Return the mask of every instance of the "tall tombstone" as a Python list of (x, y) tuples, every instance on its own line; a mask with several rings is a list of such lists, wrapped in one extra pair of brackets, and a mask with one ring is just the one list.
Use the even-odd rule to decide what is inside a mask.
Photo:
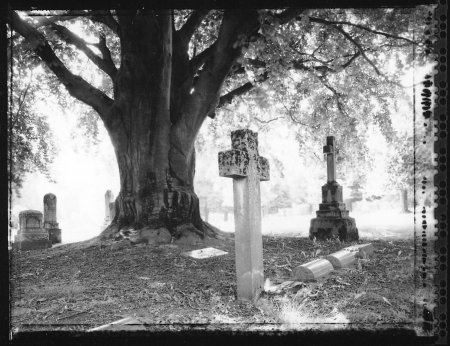
[(57, 243), (61, 243), (61, 230), (57, 221), (57, 199), (55, 195), (51, 193), (49, 193), (44, 196), (43, 200), (44, 206), (44, 228), (48, 231), (50, 240), (53, 244)]
[(319, 210), (316, 213), (317, 217), (311, 220), (309, 235), (311, 239), (315, 238), (319, 240), (324, 240), (332, 238), (338, 238), (342, 241), (351, 241), (359, 239), (358, 230), (357, 231), (355, 220), (349, 216), (349, 212), (346, 208), (343, 202), (342, 186), (337, 183), (336, 178), (336, 161), (335, 138), (332, 136), (328, 136), (326, 142), (326, 146), (323, 147), (323, 151), (326, 156), (327, 164), (327, 183), (322, 186), (322, 202), (319, 206)]
[(43, 226), (43, 216), (40, 211), (32, 210), (26, 210), (19, 213), (19, 229), (18, 233), (15, 237), (13, 247), (19, 250), (24, 251), (30, 250), (45, 249), (53, 246), (49, 238), (49, 234), (47, 230)]
[(108, 226), (114, 218), (115, 216), (114, 196), (114, 195), (111, 190), (107, 190), (105, 194), (105, 226)]
[(261, 214), (260, 181), (269, 181), (269, 164), (267, 159), (258, 155), (258, 138), (257, 133), (245, 129), (231, 132), (232, 150), (218, 153), (219, 175), (223, 177), (229, 177), (233, 179), (235, 234), (235, 255), (237, 282), (237, 298), (241, 300), (253, 300), (257, 298), (263, 288), (264, 280), (262, 235), (261, 230)]

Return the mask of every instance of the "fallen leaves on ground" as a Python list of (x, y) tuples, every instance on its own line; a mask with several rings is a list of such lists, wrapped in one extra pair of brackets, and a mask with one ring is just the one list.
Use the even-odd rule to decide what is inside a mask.
[(265, 277), (271, 283), (256, 304), (237, 301), (233, 242), (226, 241), (220, 246), (214, 246), (229, 253), (226, 255), (203, 259), (195, 259), (180, 255), (185, 251), (201, 248), (187, 245), (139, 246), (104, 244), (85, 246), (81, 243), (64, 245), (40, 251), (11, 252), (11, 298), (12, 304), (11, 323), (16, 327), (26, 324), (51, 329), (58, 325), (85, 328), (102, 325), (129, 316), (143, 318), (148, 323), (194, 324), (199, 323), (219, 324), (228, 323), (283, 323), (291, 325), (313, 323), (342, 323), (353, 324), (382, 322), (392, 324), (411, 323), (414, 319), (413, 254), (412, 241), (372, 241), (376, 250), (373, 256), (367, 259), (359, 259), (355, 267), (332, 272), (329, 276), (317, 282), (304, 283), (294, 280), (290, 275), (296, 266), (327, 255), (349, 245), (338, 241), (320, 242), (302, 238), (264, 237), (264, 263)]

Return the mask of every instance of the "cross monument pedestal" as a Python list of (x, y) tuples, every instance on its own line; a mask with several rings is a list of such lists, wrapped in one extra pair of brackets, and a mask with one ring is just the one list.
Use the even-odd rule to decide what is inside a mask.
[(336, 182), (335, 144), (335, 138), (328, 135), (326, 145), (322, 148), (327, 157), (327, 183), (322, 188), (322, 203), (318, 205), (320, 210), (316, 211), (317, 218), (312, 219), (309, 234), (310, 239), (315, 238), (319, 240), (338, 238), (342, 241), (351, 241), (360, 239), (357, 231), (355, 220), (349, 216), (349, 212), (343, 202), (342, 186)]
[(257, 133), (250, 130), (246, 129), (231, 132), (232, 149), (228, 151), (218, 152), (219, 176), (233, 178), (235, 233), (235, 257), (237, 281), (237, 299), (252, 301), (258, 297), (263, 288), (264, 283), (261, 223), (260, 181), (269, 181), (269, 164), (267, 159), (258, 155), (258, 140)]

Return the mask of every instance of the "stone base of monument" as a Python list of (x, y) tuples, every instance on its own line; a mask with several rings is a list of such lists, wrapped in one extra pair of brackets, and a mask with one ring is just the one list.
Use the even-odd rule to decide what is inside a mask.
[(309, 237), (311, 239), (315, 238), (318, 240), (336, 239), (337, 238), (342, 241), (355, 241), (359, 239), (358, 230), (356, 224), (355, 219), (348, 217), (318, 217), (311, 220), (311, 224), (310, 228)]
[(56, 228), (54, 229), (48, 229), (49, 235), (49, 240), (50, 240), (52, 244), (56, 244), (61, 243), (61, 229)]
[(16, 235), (13, 245), (13, 248), (23, 251), (33, 250), (46, 249), (52, 247), (52, 243), (50, 240), (47, 232), (43, 230), (38, 230), (34, 229), (31, 233), (26, 232)]
[(15, 249), (22, 251), (37, 250), (45, 249), (53, 247), (52, 246), (52, 244), (50, 240), (40, 239), (42, 240), (26, 241), (28, 240), (22, 241), (15, 241), (13, 244), (12, 248)]

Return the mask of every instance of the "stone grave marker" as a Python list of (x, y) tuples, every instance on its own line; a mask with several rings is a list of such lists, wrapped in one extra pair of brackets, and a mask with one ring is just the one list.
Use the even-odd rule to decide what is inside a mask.
[(40, 211), (32, 210), (26, 210), (19, 213), (19, 226), (20, 228), (17, 235), (15, 237), (13, 247), (19, 250), (25, 251), (30, 250), (51, 248), (52, 244), (49, 238), (49, 234), (47, 230), (43, 228), (43, 216)]
[(261, 219), (260, 180), (265, 181), (269, 180), (269, 164), (266, 158), (259, 156), (258, 149), (258, 140), (257, 133), (246, 129), (231, 132), (232, 150), (218, 153), (219, 175), (223, 177), (229, 177), (233, 179), (235, 234), (235, 256), (237, 283), (237, 298), (241, 300), (253, 300), (257, 298), (263, 288), (264, 282), (262, 246)]
[(43, 200), (44, 206), (44, 229), (48, 231), (50, 240), (52, 244), (61, 243), (61, 230), (57, 221), (57, 199), (55, 195), (51, 193), (49, 193), (44, 196)]
[(185, 256), (197, 259), (204, 259), (228, 254), (228, 252), (218, 249), (211, 247), (209, 247), (205, 248), (188, 251), (181, 254)]
[(114, 195), (111, 190), (107, 190), (105, 194), (105, 226), (108, 226), (113, 220), (115, 216), (115, 206)]
[(295, 279), (305, 282), (310, 281), (314, 281), (329, 274), (334, 269), (332, 263), (326, 259), (319, 258), (302, 265), (298, 266), (294, 269), (292, 274)]
[(338, 238), (342, 241), (353, 241), (359, 239), (358, 232), (354, 218), (349, 217), (349, 212), (346, 208), (343, 202), (342, 186), (337, 183), (336, 179), (335, 144), (335, 140), (333, 136), (329, 136), (326, 143), (327, 145), (323, 147), (323, 151), (326, 156), (327, 162), (327, 183), (322, 188), (322, 202), (319, 206), (319, 210), (316, 213), (317, 217), (311, 220), (309, 235), (311, 239), (315, 238), (319, 240), (324, 240), (332, 238)]
[(339, 270), (339, 269), (352, 267), (356, 263), (358, 258), (366, 258), (372, 256), (374, 252), (374, 246), (370, 243), (365, 244), (360, 244), (347, 247), (321, 258), (313, 260), (305, 264), (297, 266), (292, 273), (294, 279), (305, 282), (310, 281), (314, 281), (327, 275), (334, 270)]

